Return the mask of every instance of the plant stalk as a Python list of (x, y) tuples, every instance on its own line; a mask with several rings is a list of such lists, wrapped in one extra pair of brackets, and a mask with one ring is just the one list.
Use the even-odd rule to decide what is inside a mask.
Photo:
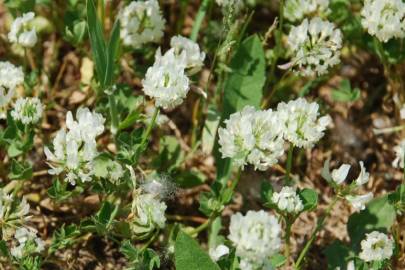
[(309, 250), (315, 239), (318, 233), (324, 226), (326, 218), (329, 216), (331, 211), (340, 197), (336, 196), (329, 205), (325, 212), (325, 213), (317, 223), (317, 225), (310, 238), (306, 243), (297, 260), (294, 267), (296, 270), (300, 270), (302, 268), (300, 268), (304, 258)]
[(202, 24), (202, 23), (207, 12), (209, 6), (211, 2), (211, 0), (203, 0), (203, 1), (200, 6), (194, 23), (193, 26), (190, 38), (193, 41), (197, 41), (199, 32), (201, 28)]

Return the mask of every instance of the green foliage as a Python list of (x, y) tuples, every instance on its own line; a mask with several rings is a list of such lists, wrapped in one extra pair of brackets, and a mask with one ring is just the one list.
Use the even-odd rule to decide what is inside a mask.
[(232, 58), (230, 65), (231, 72), (226, 80), (224, 90), (224, 99), (222, 119), (227, 119), (229, 115), (244, 108), (246, 105), (250, 105), (259, 108), (263, 94), (263, 87), (266, 79), (265, 72), (266, 68), (264, 51), (260, 39), (256, 34), (245, 39), (240, 45)]
[(97, 214), (93, 217), (92, 218), (93, 224), (94, 222), (94, 227), (97, 232), (102, 235), (107, 233), (112, 227), (114, 223), (114, 219), (117, 214), (118, 210), (118, 205), (114, 205), (111, 203), (106, 201), (102, 204), (101, 208)]
[(342, 81), (339, 88), (335, 90), (332, 91), (332, 96), (334, 100), (342, 102), (352, 102), (357, 101), (360, 97), (360, 91), (358, 88), (352, 89), (351, 84), (349, 80), (345, 79), (346, 80), (342, 80)]
[(18, 13), (25, 13), (33, 10), (35, 6), (36, 1), (34, 0), (4, 0), (4, 2), (6, 6), (12, 13), (15, 17)]
[(281, 254), (277, 254), (273, 255), (270, 259), (270, 261), (271, 265), (275, 268), (283, 266), (286, 263), (287, 259), (287, 258)]
[(318, 202), (318, 193), (314, 190), (306, 188), (304, 189), (299, 191), (298, 194), (302, 202), (304, 207), (303, 211), (312, 211), (312, 210), (316, 209)]
[(188, 270), (192, 269), (199, 270), (220, 270), (219, 266), (213, 262), (207, 253), (201, 249), (197, 242), (184, 232), (180, 231), (177, 236), (175, 247), (175, 265), (177, 270)]
[(21, 123), (15, 121), (9, 112), (7, 115), (7, 126), (3, 133), (0, 136), (0, 145), (7, 145), (7, 153), (10, 158), (14, 158), (23, 154), (27, 152), (32, 149), (35, 133), (34, 129), (29, 126), (24, 125)]
[(68, 185), (66, 182), (62, 182), (56, 179), (55, 178), (52, 182), (52, 186), (48, 189), (48, 196), (53, 199), (57, 201), (63, 201), (69, 198), (82, 193), (83, 192), (83, 188), (79, 186), (77, 186), (73, 189), (72, 190), (68, 190)]
[(160, 261), (159, 257), (156, 252), (149, 248), (145, 249), (139, 249), (133, 246), (128, 239), (121, 244), (120, 251), (128, 259), (129, 265), (128, 270), (151, 270), (160, 268)]
[(98, 78), (100, 85), (103, 90), (107, 90), (112, 84), (114, 76), (114, 65), (118, 54), (119, 42), (119, 33), (120, 29), (118, 19), (114, 24), (111, 35), (110, 39), (106, 42), (104, 36), (102, 25), (100, 21), (97, 17), (97, 13), (95, 4), (93, 0), (87, 0), (87, 23), (89, 36), (91, 45)]
[(9, 179), (14, 180), (25, 180), (30, 179), (32, 178), (33, 170), (31, 164), (30, 164), (26, 162), (19, 162), (16, 160), (12, 160), (11, 165), (11, 170), (9, 174), (8, 175)]
[(354, 213), (348, 220), (347, 227), (351, 241), (355, 250), (358, 250), (361, 240), (364, 240), (365, 234), (375, 230), (388, 232), (394, 223), (396, 219), (396, 212), (394, 206), (390, 203), (387, 195), (384, 196), (377, 198), (370, 202), (365, 210), (358, 213)]
[(51, 253), (53, 253), (58, 250), (66, 248), (72, 245), (76, 242), (77, 239), (81, 234), (80, 230), (78, 226), (73, 224), (66, 226), (65, 227), (65, 223), (59, 230), (55, 231), (52, 238), (52, 242), (50, 246), (49, 251)]
[(346, 269), (347, 264), (352, 256), (354, 255), (347, 246), (346, 246), (340, 241), (335, 241), (325, 249), (324, 254), (326, 255), (328, 263), (328, 270), (334, 270), (339, 267), (341, 268), (339, 269)]

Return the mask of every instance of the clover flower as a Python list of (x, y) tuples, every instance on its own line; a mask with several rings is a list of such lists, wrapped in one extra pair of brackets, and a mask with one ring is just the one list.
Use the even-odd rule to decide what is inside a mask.
[(30, 124), (34, 124), (38, 122), (42, 116), (43, 111), (43, 107), (41, 102), (38, 98), (34, 97), (35, 98), (19, 98), (16, 102), (13, 111), (11, 112), (11, 116), (17, 121), (21, 121), (22, 123), (26, 125)]
[(15, 233), (15, 229), (21, 226), (29, 217), (27, 216), (29, 212), (30, 207), (25, 198), (21, 200), (17, 199), (11, 194), (6, 193), (3, 189), (0, 188), (0, 215), (1, 233), (2, 239), (6, 240), (10, 239), (13, 234)]
[(331, 119), (329, 115), (319, 117), (319, 105), (315, 102), (309, 103), (303, 98), (299, 98), (285, 103), (279, 103), (277, 109), (279, 120), (283, 127), (284, 135), (284, 139), (290, 142), (297, 147), (310, 148), (324, 136), (324, 132), (331, 122)]
[(44, 241), (37, 236), (37, 231), (32, 228), (28, 228), (22, 227), (17, 229), (14, 236), (17, 242), (18, 242), (18, 246), (14, 246), (10, 251), (11, 255), (16, 258), (20, 259), (26, 256), (28, 256), (34, 253), (38, 253), (44, 250), (45, 245)]
[(339, 185), (343, 183), (345, 181), (351, 167), (351, 165), (347, 164), (342, 164), (338, 169), (334, 169), (331, 174), (332, 179), (335, 183)]
[(277, 163), (278, 159), (283, 155), (284, 151), (282, 135), (282, 126), (280, 125), (277, 113), (271, 110), (263, 111), (256, 111), (252, 106), (246, 106), (242, 111), (232, 114), (229, 119), (225, 121), (225, 128), (220, 128), (218, 132), (219, 136), (220, 151), (223, 158), (232, 158), (236, 166), (242, 167), (249, 163), (254, 165), (255, 169), (264, 170)]
[(365, 0), (363, 8), (361, 12), (362, 19), (361, 20), (362, 26), (367, 30), (370, 35), (375, 36), (382, 42), (386, 42), (393, 38), (405, 38), (405, 3), (401, 0)]
[(394, 151), (396, 155), (396, 157), (394, 161), (392, 162), (392, 166), (396, 168), (404, 168), (405, 160), (405, 140), (404, 138), (398, 145), (394, 147)]
[(279, 210), (289, 212), (287, 213), (292, 213), (296, 214), (302, 211), (304, 207), (302, 202), (299, 196), (294, 188), (285, 186), (282, 189), (278, 194), (277, 192), (273, 193), (272, 200), (274, 204), (276, 204)]
[(329, 0), (286, 0), (284, 8), (284, 14), (285, 18), (292, 22), (301, 21), (305, 17), (316, 14), (320, 15), (329, 13)]
[(358, 195), (352, 196), (354, 195), (349, 195), (345, 197), (349, 203), (353, 206), (354, 209), (358, 211), (363, 210), (365, 209), (365, 205), (373, 199), (373, 194), (374, 193), (370, 192), (363, 195)]
[(373, 232), (366, 234), (366, 238), (361, 241), (361, 251), (359, 256), (362, 260), (367, 262), (376, 261), (381, 261), (389, 258), (393, 255), (394, 243), (393, 239), (385, 234), (377, 231), (373, 231)]
[(130, 226), (133, 233), (140, 239), (144, 239), (151, 233), (157, 229), (161, 229), (164, 228), (166, 221), (165, 213), (167, 206), (164, 202), (161, 201), (152, 194), (136, 194), (134, 199), (132, 203), (132, 209), (131, 213), (132, 217), (130, 221)]
[(57, 133), (53, 141), (54, 152), (52, 153), (47, 146), (44, 150), (49, 164), (51, 168), (48, 172), (52, 175), (58, 175), (65, 172), (65, 181), (69, 182), (70, 184), (75, 185), (78, 178), (83, 182), (91, 181), (91, 177), (94, 175), (93, 160), (98, 154), (96, 147), (96, 137), (104, 132), (104, 127), (103, 125), (105, 120), (100, 114), (92, 112), (87, 108), (79, 108), (76, 114), (77, 121), (73, 120), (72, 112), (68, 112), (66, 120), (66, 125), (67, 129), (60, 129)]
[[(353, 207), (356, 211), (365, 210), (365, 205), (373, 199), (373, 193), (371, 192), (362, 195), (356, 194), (356, 190), (361, 186), (369, 182), (369, 174), (366, 170), (362, 161), (360, 161), (360, 172), (358, 176), (348, 188), (344, 189), (345, 198)], [(322, 175), (325, 179), (338, 185), (343, 184), (347, 178), (351, 165), (347, 164), (342, 164), (338, 169), (334, 169), (330, 174), (329, 169), (329, 162), (327, 161), (322, 171)]]
[(124, 45), (133, 47), (134, 48), (139, 48), (146, 43), (159, 42), (163, 35), (165, 24), (165, 20), (162, 16), (158, 1), (156, 0), (149, 0), (145, 1), (133, 1), (120, 12), (120, 24), (121, 28), (120, 35)]
[(21, 46), (29, 48), (34, 47), (38, 40), (35, 28), (31, 26), (32, 22), (36, 15), (32, 12), (28, 12), (19, 17), (14, 20), (11, 26), (10, 32), (8, 33), (8, 37), (9, 41), (13, 43), (20, 44)]
[(142, 82), (143, 86), (143, 90), (147, 96), (155, 99), (155, 104), (157, 107), (161, 107), (165, 109), (171, 109), (181, 104), (185, 98), (189, 90), (189, 80), (185, 72), (186, 55), (184, 52), (179, 55), (177, 55), (173, 47), (162, 56), (160, 49), (157, 50), (155, 57), (155, 62), (152, 67), (148, 68), (145, 78)]
[(17, 86), (22, 84), (24, 81), (24, 74), (21, 67), (17, 67), (9, 62), (0, 62), (0, 118), (5, 118), (4, 110), (6, 110), (8, 105), (15, 94), (15, 90)]
[(335, 28), (333, 23), (325, 21), (318, 17), (315, 17), (309, 21), (306, 19), (298, 26), (292, 27), (287, 40), (288, 46), (293, 55), (290, 65), (298, 67), (298, 72), (304, 76), (322, 75), (327, 73), (328, 69), (340, 63), (340, 50), (342, 46), (342, 34), (340, 30)]
[(181, 55), (183, 51), (185, 54), (185, 59), (186, 63), (185, 64), (186, 68), (190, 69), (189, 73), (194, 74), (201, 70), (205, 57), (205, 53), (200, 51), (199, 45), (193, 41), (187, 38), (180, 36), (175, 36), (171, 38), (170, 44), (175, 50), (176, 55)]
[(217, 261), (222, 257), (228, 255), (230, 251), (228, 247), (222, 244), (221, 244), (213, 248), (212, 247), (209, 251), (209, 254), (212, 260), (216, 262)]
[(269, 258), (280, 250), (281, 245), (281, 241), (280, 237), (281, 233), (281, 227), (277, 221), (277, 218), (269, 214), (262, 210), (258, 211), (248, 211), (245, 216), (239, 213), (232, 215), (229, 229), (230, 231), (228, 238), (232, 242), (236, 249), (236, 255), (241, 258), (241, 269), (249, 269), (249, 267), (254, 266), (252, 269), (262, 269), (262, 267), (268, 263)]

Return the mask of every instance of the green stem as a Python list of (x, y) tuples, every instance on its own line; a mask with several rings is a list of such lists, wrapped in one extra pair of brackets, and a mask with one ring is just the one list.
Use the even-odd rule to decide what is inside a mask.
[(198, 34), (201, 28), (201, 26), (207, 11), (209, 6), (211, 2), (211, 0), (203, 0), (203, 1), (200, 6), (194, 23), (193, 26), (190, 38), (192, 39), (190, 40), (196, 41), (198, 37)]
[(310, 238), (306, 243), (297, 260), (295, 263), (295, 267), (293, 267), (297, 270), (299, 270), (304, 258), (309, 250), (315, 239), (318, 233), (324, 226), (326, 218), (329, 216), (331, 211), (340, 197), (336, 196), (329, 205), (326, 210), (325, 213), (320, 219), (317, 223), (317, 225)]
[(152, 118), (149, 124), (145, 133), (143, 134), (141, 144), (142, 146), (145, 145), (151, 133), (156, 121), (157, 117), (159, 113), (159, 109), (160, 108), (156, 107), (153, 114)]
[(290, 255), (290, 250), (291, 242), (290, 244), (291, 230), (292, 224), (286, 216), (285, 221), (286, 225), (285, 240), (285, 256), (288, 262)]
[(142, 138), (140, 143), (140, 147), (136, 153), (135, 156), (134, 161), (135, 159), (134, 164), (137, 164), (141, 154), (146, 150), (148, 140), (150, 136), (156, 121), (158, 115), (160, 110), (158, 109), (160, 108), (156, 107), (153, 114), (152, 118), (145, 132), (143, 133)]
[(197, 235), (201, 232), (208, 228), (213, 222), (213, 221), (221, 214), (217, 212), (213, 212), (205, 222), (193, 230), (191, 231), (190, 235)]
[(149, 242), (145, 243), (140, 250), (140, 252), (142, 252), (146, 250), (155, 240), (156, 238), (159, 234), (159, 230), (157, 230), (154, 234), (148, 241)]
[(112, 93), (108, 95), (109, 106), (111, 122), (111, 132), (115, 138), (116, 135), (118, 131), (118, 127), (119, 123), (118, 116), (117, 107), (114, 95)]
[(290, 144), (288, 152), (287, 161), (286, 171), (285, 180), (284, 178), (285, 185), (289, 185), (291, 182), (291, 176), (290, 178), (292, 167), (293, 155), (294, 149), (294, 145), (292, 144)]

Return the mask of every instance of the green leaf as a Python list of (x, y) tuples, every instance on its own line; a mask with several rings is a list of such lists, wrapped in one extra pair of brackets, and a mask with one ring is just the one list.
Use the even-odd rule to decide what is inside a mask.
[(99, 81), (104, 89), (104, 84), (106, 76), (107, 58), (107, 54), (103, 31), (101, 23), (97, 16), (96, 6), (95, 5), (94, 0), (87, 0), (87, 21), (89, 36), (93, 54), (93, 56)]
[(266, 79), (265, 72), (266, 67), (265, 60), (265, 56), (261, 41), (257, 35), (253, 35), (244, 40), (238, 48), (230, 63), (231, 72), (228, 77), (225, 83), (224, 94), (224, 105), (222, 119), (228, 119), (229, 115), (244, 108), (246, 105), (250, 105), (259, 108), (263, 94), (263, 87)]
[(10, 255), (9, 252), (6, 241), (2, 240), (0, 240), (0, 254), (3, 256), (8, 257)]
[(272, 266), (273, 267), (275, 268), (280, 267), (284, 265), (287, 259), (286, 257), (280, 254), (276, 254), (274, 255), (270, 258), (270, 262)]
[(352, 242), (355, 248), (358, 248), (361, 241), (365, 236), (365, 234), (375, 230), (388, 232), (394, 223), (396, 219), (396, 212), (394, 206), (390, 203), (387, 195), (373, 200), (368, 204), (366, 209), (358, 213), (351, 215), (348, 221), (347, 226), (348, 231)]
[(220, 270), (218, 265), (212, 261), (208, 254), (201, 248), (195, 240), (188, 235), (182, 231), (179, 231), (176, 239), (175, 248), (175, 262), (176, 270)]
[(202, 137), (202, 151), (207, 154), (211, 154), (215, 144), (215, 139), (221, 116), (215, 107), (216, 106), (210, 105), (208, 108), (206, 120), (203, 128)]
[(318, 201), (318, 196), (317, 192), (311, 189), (307, 189), (307, 188), (300, 191), (299, 194), (300, 199), (301, 199), (304, 206), (304, 211), (309, 211), (313, 210), (317, 207)]
[(106, 201), (102, 204), (101, 208), (97, 214), (93, 219), (95, 223), (97, 231), (100, 233), (103, 233), (109, 230), (112, 225), (114, 221), (114, 219), (118, 211), (118, 205), (114, 205), (107, 201)]
[(178, 186), (182, 188), (190, 188), (198, 186), (204, 184), (207, 178), (203, 173), (195, 169), (192, 169), (187, 171), (183, 171), (179, 173), (174, 175), (173, 178)]
[(21, 162), (21, 163), (16, 160), (12, 160), (11, 167), (11, 171), (8, 175), (8, 177), (12, 180), (23, 180), (30, 179), (32, 178), (33, 170), (31, 164), (29, 164), (26, 162)]
[(344, 245), (341, 241), (335, 241), (325, 249), (324, 254), (326, 255), (328, 264), (328, 270), (336, 270), (337, 268), (342, 269), (346, 269), (347, 264), (352, 253), (348, 247)]
[(339, 88), (335, 90), (332, 91), (332, 97), (335, 101), (346, 102), (352, 102), (357, 101), (360, 97), (360, 91), (358, 88), (352, 89), (351, 84), (349, 80), (345, 79), (341, 83)]
[(70, 246), (74, 244), (78, 236), (80, 236), (80, 231), (77, 225), (73, 224), (69, 225), (65, 227), (64, 223), (61, 228), (58, 230), (54, 232), (51, 245), (48, 251), (52, 254), (57, 250), (63, 249)]
[(120, 27), (119, 20), (117, 19), (114, 24), (111, 35), (110, 39), (107, 46), (107, 62), (104, 80), (104, 86), (111, 86), (113, 82), (114, 74), (114, 66), (117, 57), (120, 38)]
[(264, 203), (272, 203), (273, 189), (272, 185), (268, 182), (267, 181), (263, 181), (261, 185), (261, 198)]

